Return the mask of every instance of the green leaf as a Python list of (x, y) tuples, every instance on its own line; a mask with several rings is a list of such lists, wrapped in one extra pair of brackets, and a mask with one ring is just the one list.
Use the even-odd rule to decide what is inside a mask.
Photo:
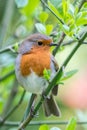
[(68, 3), (67, 5), (68, 1), (66, 0), (62, 0), (63, 11), (64, 17), (65, 19), (68, 8)]
[(72, 77), (72, 76), (78, 72), (77, 68), (76, 70), (74, 70), (64, 73), (63, 78), (62, 76), (61, 81), (67, 80), (67, 79)]
[(69, 26), (64, 24), (63, 27), (66, 32), (70, 31), (69, 30)]
[(28, 4), (28, 0), (15, 0), (15, 2), (18, 8), (24, 7)]
[(18, 53), (18, 43), (15, 43), (14, 49), (16, 53), (17, 51)]
[(48, 13), (44, 12), (41, 12), (41, 13), (39, 17), (41, 22), (44, 23), (45, 23), (48, 18)]
[(48, 125), (41, 125), (39, 128), (39, 130), (49, 130), (49, 129)]
[(87, 18), (81, 18), (76, 21), (76, 25), (79, 26), (87, 24)]
[(87, 2), (83, 2), (85, 3), (82, 5), (81, 11), (87, 11)]
[(46, 34), (49, 35), (50, 35), (53, 29), (53, 25), (49, 24), (47, 25), (46, 26)]
[(38, 32), (46, 34), (46, 29), (44, 25), (40, 23), (36, 23), (35, 26), (38, 31)]
[(62, 16), (52, 3), (48, 0), (48, 4), (52, 11), (61, 19), (64, 18)]
[(46, 80), (49, 80), (50, 79), (51, 71), (52, 70), (47, 69), (49, 70), (45, 69), (44, 68), (43, 75)]
[(79, 26), (87, 24), (87, 11), (81, 11), (83, 12), (79, 12), (76, 16), (76, 19), (75, 19), (77, 27), (78, 26)]
[(80, 19), (82, 16), (82, 12), (79, 12), (76, 16), (76, 20)]
[(72, 117), (69, 122), (66, 128), (66, 130), (75, 130), (76, 126), (76, 118)]
[(71, 4), (69, 4), (69, 11), (68, 11), (72, 16), (73, 18), (74, 15), (75, 9), (73, 5)]
[(63, 31), (67, 34), (68, 32), (69, 34), (69, 26), (65, 24), (62, 26)]
[(20, 9), (20, 12), (24, 15), (28, 17), (30, 16), (28, 15), (30, 15), (34, 12), (35, 12), (36, 7), (39, 5), (39, 0), (28, 0), (28, 3), (24, 8)]
[(58, 51), (63, 51), (65, 48), (65, 46), (60, 46)]
[(2, 112), (3, 107), (4, 103), (3, 99), (0, 97), (0, 112)]

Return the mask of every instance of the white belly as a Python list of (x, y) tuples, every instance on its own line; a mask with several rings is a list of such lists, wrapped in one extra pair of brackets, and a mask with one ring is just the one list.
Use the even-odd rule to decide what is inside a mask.
[(19, 74), (19, 76), (17, 71), (17, 73), (17, 78), (21, 86), (22, 85), (23, 86), (25, 90), (30, 92), (33, 93), (38, 94), (42, 94), (43, 91), (47, 88), (48, 84), (48, 82), (43, 78), (38, 76), (33, 72), (28, 76), (26, 76), (24, 77)]

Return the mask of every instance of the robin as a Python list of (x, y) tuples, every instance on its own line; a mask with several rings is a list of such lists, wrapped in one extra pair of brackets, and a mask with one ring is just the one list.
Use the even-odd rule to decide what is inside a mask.
[[(46, 89), (50, 81), (47, 80), (44, 76), (43, 71), (44, 73), (44, 69), (49, 70), (50, 70), (51, 74), (50, 75), (50, 80), (55, 76), (57, 69), (58, 71), (58, 66), (53, 56), (50, 51), (50, 47), (55, 45), (57, 44), (54, 44), (51, 38), (45, 35), (36, 33), (37, 34), (33, 34), (27, 38), (27, 39), (23, 41), (19, 48), (18, 53), (18, 55), (16, 59), (16, 65), (15, 70), (17, 79), (21, 86), (23, 86), (25, 90), (38, 95), (42, 95)], [(45, 98), (44, 103), (45, 112), (46, 116), (50, 116), (52, 114), (56, 116), (59, 116), (60, 114), (59, 109), (54, 99), (53, 95), (57, 95), (58, 88), (57, 84), (52, 90), (52, 91), (49, 96), (50, 97)]]

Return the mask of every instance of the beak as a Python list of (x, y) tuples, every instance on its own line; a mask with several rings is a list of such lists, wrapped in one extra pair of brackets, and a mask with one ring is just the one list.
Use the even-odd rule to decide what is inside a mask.
[(50, 42), (50, 46), (58, 46), (58, 44), (52, 42), (51, 44)]

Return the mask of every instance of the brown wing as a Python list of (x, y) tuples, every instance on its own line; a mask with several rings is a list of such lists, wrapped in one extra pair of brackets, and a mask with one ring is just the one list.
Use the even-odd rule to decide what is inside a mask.
[[(58, 72), (59, 67), (53, 55), (51, 57), (51, 69), (55, 74), (57, 70)], [(55, 86), (54, 86), (53, 90), (52, 88), (52, 93), (56, 96), (58, 92), (58, 85), (57, 85)]]

